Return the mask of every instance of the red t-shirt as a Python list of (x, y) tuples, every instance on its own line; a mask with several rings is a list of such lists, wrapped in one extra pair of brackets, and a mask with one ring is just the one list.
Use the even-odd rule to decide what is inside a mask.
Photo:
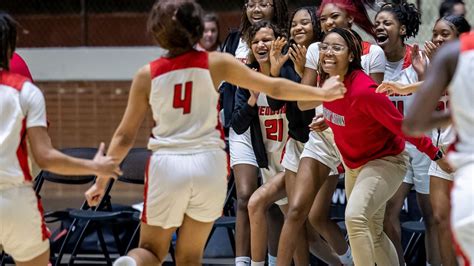
[(432, 143), (431, 139), (427, 137), (417, 138), (406, 137), (401, 130), (403, 116), (394, 106), (386, 95), (375, 92), (377, 85), (370, 77), (361, 70), (356, 70), (347, 75), (344, 81), (347, 91), (344, 98), (331, 102), (323, 103), (324, 112), (324, 116), (328, 124), (333, 131), (336, 144), (341, 154), (345, 164), (352, 169), (357, 168), (372, 160), (388, 156), (398, 155), (405, 149), (405, 140), (414, 144), (420, 151), (426, 153), (430, 158), (434, 158), (438, 149)]
[(14, 73), (19, 74), (28, 78), (31, 80), (33, 80), (32, 76), (26, 63), (17, 53), (14, 53), (12, 58), (10, 62), (10, 72)]

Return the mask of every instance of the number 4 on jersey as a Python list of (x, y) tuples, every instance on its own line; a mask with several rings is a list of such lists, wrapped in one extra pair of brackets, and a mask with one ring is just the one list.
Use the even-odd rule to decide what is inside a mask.
[(183, 84), (176, 84), (174, 87), (173, 108), (177, 109), (179, 108), (183, 108), (183, 114), (189, 114), (191, 111), (192, 91), (192, 87), (193, 83), (191, 82), (186, 82), (185, 84), (184, 95), (183, 92)]

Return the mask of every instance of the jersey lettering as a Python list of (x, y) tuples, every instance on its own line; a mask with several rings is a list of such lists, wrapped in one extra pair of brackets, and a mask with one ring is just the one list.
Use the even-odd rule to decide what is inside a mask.
[(186, 82), (185, 85), (184, 96), (183, 98), (182, 84), (176, 84), (174, 88), (173, 107), (173, 108), (177, 109), (179, 108), (183, 108), (183, 114), (188, 114), (191, 112), (192, 90), (193, 83), (191, 82)]
[(404, 102), (402, 101), (392, 101), (392, 102), (397, 109), (401, 114), (404, 114)]
[(283, 140), (284, 120), (282, 119), (271, 119), (265, 121), (266, 135), (267, 139), (280, 142)]

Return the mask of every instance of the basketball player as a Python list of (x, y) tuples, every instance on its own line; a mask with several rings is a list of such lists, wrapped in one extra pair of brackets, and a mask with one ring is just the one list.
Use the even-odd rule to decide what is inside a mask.
[(49, 232), (44, 222), (41, 201), (37, 198), (32, 186), (33, 177), (30, 171), (28, 160), (29, 156), (27, 146), (28, 142), (32, 152), (33, 158), (42, 169), (68, 175), (103, 175), (115, 177), (121, 174), (117, 163), (109, 157), (103, 157), (104, 143), (101, 144), (94, 160), (77, 159), (66, 155), (53, 148), (46, 129), (46, 114), (44, 98), (40, 90), (26, 77), (10, 71), (10, 62), (16, 47), (16, 22), (6, 13), (0, 11), (0, 113), (0, 177), (0, 244), (6, 253), (10, 254), (19, 266), (46, 266), (49, 259)]
[[(427, 73), (426, 79), (415, 97), (404, 122), (405, 131), (416, 136), (429, 129), (448, 126), (452, 122), (457, 133), (457, 141), (454, 145), (454, 151), (449, 154), (448, 158), (455, 171), (454, 186), (451, 195), (452, 204), (451, 223), (454, 236), (460, 245), (459, 258), (466, 263), (460, 265), (469, 265), (468, 263), (474, 261), (474, 208), (472, 204), (474, 200), (474, 181), (473, 177), (474, 167), (474, 108), (472, 102), (474, 95), (474, 79), (472, 74), (474, 70), (474, 32), (461, 35), (460, 40), (445, 44), (437, 53)], [(448, 87), (450, 99), (450, 112), (434, 112), (439, 99)]]
[[(216, 89), (223, 80), (282, 99), (333, 99), (342, 97), (345, 90), (341, 83), (333, 79), (320, 89), (295, 83), (285, 79), (272, 79), (250, 69), (230, 55), (217, 52), (209, 53), (196, 51), (192, 48), (202, 35), (203, 27), (201, 7), (193, 0), (161, 0), (154, 4), (148, 22), (149, 28), (159, 45), (168, 51), (166, 55), (146, 65), (139, 70), (132, 83), (128, 104), (121, 122), (112, 139), (108, 154), (120, 162), (133, 145), (139, 127), (150, 107), (156, 124), (152, 133), (148, 146), (153, 152), (146, 173), (142, 221), (139, 248), (130, 251), (129, 255), (117, 260), (116, 265), (161, 265), (166, 255), (172, 235), (176, 229), (180, 228), (176, 246), (176, 265), (200, 265), (205, 243), (212, 228), (213, 222), (221, 215), (226, 192), (227, 163), (223, 140), (219, 131), (217, 110), (218, 94)], [(95, 185), (86, 192), (86, 198), (91, 205), (95, 205), (103, 194), (109, 176), (100, 176)]]

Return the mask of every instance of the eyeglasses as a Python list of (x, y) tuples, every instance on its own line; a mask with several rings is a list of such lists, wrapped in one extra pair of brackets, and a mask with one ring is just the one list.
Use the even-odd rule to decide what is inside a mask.
[(346, 47), (347, 46), (337, 44), (333, 44), (321, 43), (319, 45), (319, 51), (322, 53), (326, 53), (330, 51), (330, 50), (336, 54), (338, 54), (344, 51)]
[(260, 10), (264, 10), (269, 8), (273, 6), (274, 5), (268, 2), (262, 2), (258, 3), (252, 2), (248, 2), (250, 3), (246, 3), (245, 6), (248, 10), (253, 10), (258, 7), (259, 7)]

